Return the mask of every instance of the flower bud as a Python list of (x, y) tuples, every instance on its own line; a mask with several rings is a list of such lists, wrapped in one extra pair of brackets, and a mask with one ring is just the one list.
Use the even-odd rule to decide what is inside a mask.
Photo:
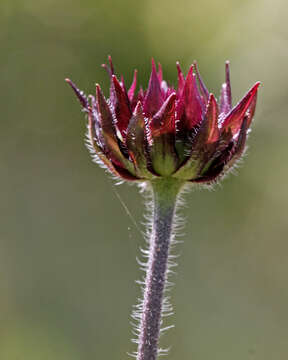
[(132, 84), (127, 92), (123, 78), (119, 81), (115, 74), (111, 59), (109, 56), (110, 67), (103, 65), (109, 73), (111, 83), (109, 100), (105, 98), (98, 83), (96, 87), (96, 96), (91, 95), (87, 98), (69, 79), (65, 80), (70, 84), (88, 117), (88, 145), (100, 162), (113, 174), (122, 179), (129, 181), (148, 181), (158, 177), (171, 177), (194, 183), (209, 183), (217, 181), (241, 156), (245, 148), (247, 133), (255, 113), (257, 93), (260, 82), (256, 83), (238, 103), (234, 108), (232, 102), (229, 67), (229, 62), (226, 63), (226, 77), (225, 82), (222, 86), (219, 105), (214, 95), (209, 93), (201, 77), (196, 62), (191, 66), (185, 79), (179, 64), (177, 62), (178, 80), (178, 87), (169, 86), (162, 78), (162, 69), (159, 63), (158, 72), (152, 59), (152, 70), (147, 90), (140, 89), (137, 94), (137, 71), (135, 71)]

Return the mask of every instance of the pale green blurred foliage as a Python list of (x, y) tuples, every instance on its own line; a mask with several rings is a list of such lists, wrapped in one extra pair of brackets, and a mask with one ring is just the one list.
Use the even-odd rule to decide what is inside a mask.
[(125, 185), (116, 188), (102, 170), (92, 163), (83, 144), (85, 121), (72, 93), (63, 80), (68, 75), (85, 91), (94, 91), (94, 82), (102, 83), (107, 95), (108, 79), (100, 65), (110, 53), (117, 69), (130, 82), (135, 66), (139, 69), (141, 83), (145, 85), (149, 76), (151, 56), (162, 63), (166, 79), (176, 84), (175, 60), (181, 60), (184, 70), (196, 58), (207, 86), (218, 94), (223, 77), (225, 59), (231, 59), (234, 104), (255, 81), (262, 81), (256, 118), (249, 141), (248, 155), (237, 177), (230, 176), (215, 192), (193, 192), (186, 197), (187, 207), (182, 211), (188, 220), (178, 250), (181, 255), (171, 298), (177, 314), (170, 320), (177, 325), (163, 340), (162, 345), (173, 345), (168, 359), (223, 360), (287, 360), (288, 302), (287, 155), (288, 45), (287, 4), (284, 0), (232, 1), (228, 0), (195, 2), (186, 0), (110, 1), (0, 0), (0, 17), (1, 148), (0, 257), (1, 315), (0, 360), (124, 359), (133, 348), (129, 343), (130, 334), (129, 313), (140, 292), (134, 281), (142, 276), (138, 270), (135, 258), (143, 239), (114, 193), (116, 189), (140, 226), (144, 206), (136, 188)]

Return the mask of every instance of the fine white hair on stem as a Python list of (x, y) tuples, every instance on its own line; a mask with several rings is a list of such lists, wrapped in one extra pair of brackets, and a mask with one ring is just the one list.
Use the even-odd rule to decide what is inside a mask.
[[(191, 189), (187, 186), (183, 186), (181, 191), (177, 198), (171, 237), (166, 276), (166, 280), (164, 288), (164, 296), (162, 302), (160, 329), (160, 337), (167, 331), (175, 326), (166, 319), (174, 314), (173, 307), (171, 303), (169, 293), (174, 284), (174, 283), (168, 280), (171, 275), (175, 274), (175, 269), (177, 265), (176, 261), (179, 255), (175, 253), (175, 246), (182, 242), (175, 238), (178, 236), (184, 225), (184, 219), (179, 214), (179, 207), (184, 206), (182, 194), (183, 194)], [(153, 221), (153, 213), (154, 209), (152, 189), (148, 183), (141, 183), (140, 188), (141, 192), (144, 196), (146, 208), (145, 223), (146, 232), (144, 237), (146, 241), (146, 248), (140, 248), (141, 259), (136, 259), (141, 271), (143, 271), (146, 275), (148, 263), (150, 241), (152, 233)], [(133, 337), (131, 341), (135, 344), (139, 345), (140, 323), (143, 314), (144, 300), (145, 275), (141, 280), (137, 280), (136, 283), (140, 285), (142, 296), (138, 300), (137, 304), (133, 306), (133, 308), (131, 316), (133, 321), (132, 324), (132, 331)], [(159, 356), (168, 355), (169, 349), (165, 349), (159, 348), (157, 355)], [(131, 356), (137, 357), (137, 351), (128, 354)]]

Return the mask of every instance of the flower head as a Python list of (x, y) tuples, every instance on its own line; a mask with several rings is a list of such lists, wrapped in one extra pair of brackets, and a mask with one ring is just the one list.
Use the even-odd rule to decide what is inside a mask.
[(89, 147), (104, 166), (116, 176), (126, 180), (135, 181), (144, 181), (159, 177), (172, 177), (196, 183), (210, 183), (215, 181), (223, 175), (241, 156), (244, 150), (247, 134), (255, 112), (257, 92), (260, 82), (256, 83), (236, 105), (232, 108), (232, 101), (229, 70), (229, 62), (226, 63), (226, 77), (225, 82), (222, 86), (219, 104), (214, 95), (208, 91), (200, 75), (196, 62), (192, 64), (185, 79), (179, 64), (177, 62), (178, 80), (177, 89), (163, 81), (161, 64), (157, 67), (152, 59), (152, 70), (147, 90), (141, 89), (136, 93), (137, 77), (137, 71), (135, 70), (132, 84), (127, 92), (123, 77), (120, 81), (115, 74), (111, 59), (109, 56), (109, 66), (103, 65), (108, 72), (111, 82), (109, 99), (105, 98), (98, 83), (96, 87), (96, 96), (92, 95), (87, 96), (74, 85), (71, 80), (66, 79), (74, 91), (88, 117), (88, 135)]

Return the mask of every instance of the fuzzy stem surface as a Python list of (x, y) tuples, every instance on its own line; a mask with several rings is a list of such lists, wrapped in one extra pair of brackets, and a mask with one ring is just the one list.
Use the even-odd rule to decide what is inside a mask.
[(177, 199), (183, 183), (171, 178), (167, 179), (161, 178), (151, 182), (153, 195), (153, 221), (152, 230), (149, 247), (149, 255), (146, 274), (142, 314), (140, 325), (140, 329), (137, 356), (137, 360), (156, 360), (158, 353), (158, 346), (160, 331), (165, 285), (167, 278), (167, 274), (169, 251), (173, 230), (173, 223)]

